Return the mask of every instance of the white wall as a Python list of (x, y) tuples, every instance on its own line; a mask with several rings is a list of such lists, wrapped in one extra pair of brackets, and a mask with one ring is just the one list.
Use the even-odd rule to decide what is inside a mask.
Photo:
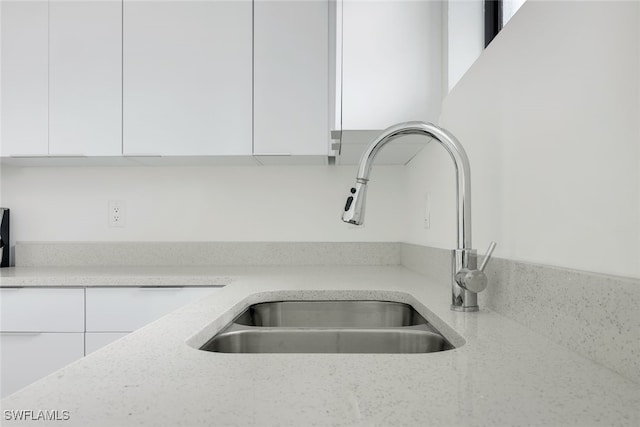
[[(397, 189), (402, 187), (406, 170), (400, 166), (376, 166), (368, 200), (367, 225), (362, 229), (342, 223), (340, 217), (348, 191), (355, 181), (356, 166), (325, 167), (319, 166), (119, 167), (13, 167), (3, 166), (1, 170), (0, 205), (11, 209), (12, 242), (19, 241), (399, 241), (403, 235), (404, 221), (399, 219), (397, 207), (402, 204), (404, 194)], [(126, 204), (126, 228), (110, 228), (106, 225), (108, 200), (124, 200)]]
[[(498, 240), (497, 256), (513, 259), (625, 276), (640, 277), (640, 124), (640, 53), (640, 2), (632, 1), (527, 1), (444, 101), (441, 124), (453, 132), (467, 149), (472, 167), (474, 247), (483, 252), (490, 240)], [(432, 143), (409, 165), (410, 215), (406, 242), (449, 248), (455, 245), (454, 177), (452, 162), (440, 147)], [(423, 197), (427, 191), (431, 196), (431, 229), (424, 230)]]

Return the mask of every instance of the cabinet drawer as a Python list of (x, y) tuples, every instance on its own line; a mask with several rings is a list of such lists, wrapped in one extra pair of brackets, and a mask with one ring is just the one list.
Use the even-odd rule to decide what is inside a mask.
[(215, 291), (215, 288), (177, 288), (164, 287), (160, 288), (90, 288), (86, 290), (86, 332), (131, 332), (186, 304)]
[(91, 333), (86, 333), (85, 338), (85, 356), (129, 334), (128, 332), (93, 332)]
[(32, 289), (22, 288), (16, 289), (0, 289), (0, 331), (5, 332), (84, 332), (84, 289)]
[(0, 333), (0, 346), (1, 396), (4, 397), (49, 374), (83, 357), (84, 353), (84, 333)]

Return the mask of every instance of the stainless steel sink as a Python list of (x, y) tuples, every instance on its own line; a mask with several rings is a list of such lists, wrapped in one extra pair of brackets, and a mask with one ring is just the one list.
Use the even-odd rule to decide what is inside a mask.
[(252, 305), (236, 319), (235, 323), (248, 326), (275, 327), (331, 328), (336, 327), (366, 328), (410, 326), (426, 324), (426, 320), (407, 304), (383, 301), (342, 301), (291, 301), (269, 302)]
[(229, 353), (423, 353), (440, 351), (452, 348), (448, 342), (440, 335), (429, 331), (419, 330), (349, 329), (313, 329), (305, 330), (295, 329), (293, 330), (270, 330), (266, 331), (244, 330), (228, 331), (217, 336), (202, 347), (202, 350)]
[(249, 307), (221, 331), (202, 346), (199, 350), (228, 353), (425, 353), (454, 349), (450, 342), (410, 305), (396, 302), (378, 301), (279, 301), (256, 304)]

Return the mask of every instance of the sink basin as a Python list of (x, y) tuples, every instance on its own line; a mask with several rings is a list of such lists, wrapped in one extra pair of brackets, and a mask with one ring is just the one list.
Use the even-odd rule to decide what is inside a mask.
[(293, 330), (280, 330), (258, 331), (245, 330), (227, 331), (215, 337), (202, 347), (201, 350), (229, 353), (425, 353), (446, 350), (453, 348), (441, 335), (424, 330), (344, 329), (317, 329), (303, 330), (295, 329)]
[(426, 324), (426, 320), (409, 305), (403, 303), (383, 301), (281, 301), (255, 304), (251, 306), (234, 321), (238, 324), (248, 326), (271, 327), (294, 327), (317, 328), (344, 327), (365, 327), (369, 328), (384, 327), (396, 327)]
[(454, 349), (453, 345), (410, 305), (396, 302), (380, 301), (276, 301), (251, 305), (222, 330), (198, 349), (205, 351), (228, 353), (426, 353)]

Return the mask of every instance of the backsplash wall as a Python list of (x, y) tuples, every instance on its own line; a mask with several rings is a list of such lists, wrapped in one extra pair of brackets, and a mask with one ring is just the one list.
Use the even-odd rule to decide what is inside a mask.
[[(629, 277), (640, 277), (640, 33), (640, 3), (624, 1), (527, 1), (470, 69), (444, 101), (440, 124), (455, 134), (468, 151), (472, 174), (473, 246), (482, 253), (492, 239), (498, 242), (496, 257)], [(409, 165), (408, 231), (404, 242), (450, 249), (455, 245), (455, 178), (453, 164), (446, 151), (432, 142)], [(424, 205), (427, 192), (431, 214), (429, 230), (424, 227)]]
[[(11, 208), (12, 241), (301, 241), (373, 241), (396, 242), (403, 236), (404, 222), (395, 207), (402, 204), (405, 195), (399, 191), (405, 180), (406, 169), (398, 166), (377, 166), (375, 173), (376, 185), (371, 187), (366, 227), (358, 228), (343, 223), (340, 218), (348, 190), (355, 182), (356, 166), (230, 166), (196, 167), (16, 167), (3, 166), (1, 170), (0, 205)], [(126, 226), (122, 228), (107, 227), (107, 212), (109, 200), (126, 201)]]
[[(441, 124), (457, 135), (469, 153), (472, 168), (474, 247), (482, 252), (491, 239), (498, 241), (497, 257), (624, 276), (640, 277), (640, 161), (639, 8), (638, 2), (551, 2), (530, 0), (525, 4), (445, 99)], [(405, 242), (442, 248), (455, 247), (455, 183), (452, 161), (442, 148), (431, 142), (407, 167), (376, 165), (369, 191), (366, 227), (360, 228), (345, 225), (338, 219), (348, 188), (353, 185), (357, 166), (93, 167), (1, 167), (0, 205), (12, 208), (12, 241), (362, 241)], [(107, 227), (107, 204), (110, 199), (126, 201), (126, 228)], [(425, 229), (425, 207), (428, 203), (430, 225)]]

